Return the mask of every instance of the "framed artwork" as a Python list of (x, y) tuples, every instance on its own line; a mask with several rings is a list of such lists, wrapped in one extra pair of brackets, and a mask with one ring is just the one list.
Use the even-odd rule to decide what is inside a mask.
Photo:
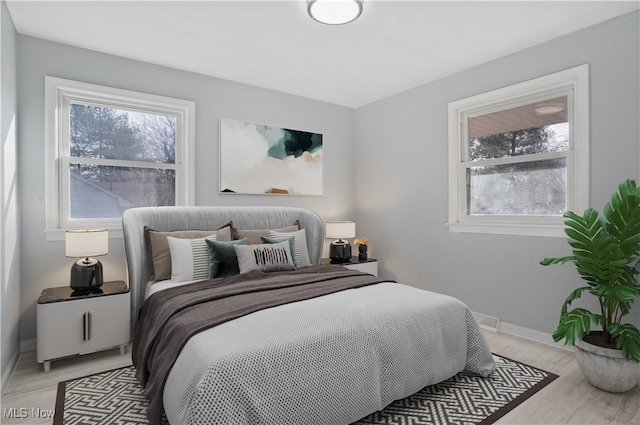
[(220, 193), (297, 195), (318, 196), (323, 195), (323, 138), (322, 134), (258, 124), (223, 118), (220, 121)]

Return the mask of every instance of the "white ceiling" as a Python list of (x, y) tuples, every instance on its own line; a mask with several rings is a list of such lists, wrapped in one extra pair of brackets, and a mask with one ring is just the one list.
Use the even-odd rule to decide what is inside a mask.
[(313, 21), (306, 13), (306, 0), (272, 1), (46, 1), (14, 0), (6, 3), (19, 33), (121, 56), (284, 92), (355, 108), (389, 96), (638, 9), (640, 1), (438, 1), (364, 0), (364, 10), (358, 21), (342, 26), (329, 26)]

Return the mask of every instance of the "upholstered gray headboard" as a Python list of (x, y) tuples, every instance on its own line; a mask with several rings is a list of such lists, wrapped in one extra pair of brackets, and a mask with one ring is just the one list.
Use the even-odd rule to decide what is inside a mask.
[(134, 333), (139, 311), (144, 301), (145, 287), (150, 278), (151, 270), (144, 232), (145, 226), (158, 231), (187, 230), (216, 230), (231, 220), (237, 229), (269, 229), (291, 226), (299, 219), (301, 229), (305, 229), (310, 259), (313, 264), (319, 264), (323, 250), (324, 226), (318, 214), (306, 209), (293, 207), (255, 207), (203, 206), (201, 207), (152, 207), (134, 208), (124, 211), (123, 219), (124, 240), (131, 296), (132, 338)]

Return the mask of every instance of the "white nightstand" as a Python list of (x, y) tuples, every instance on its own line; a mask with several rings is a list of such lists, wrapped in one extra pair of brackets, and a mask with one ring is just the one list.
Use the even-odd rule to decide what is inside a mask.
[(37, 305), (37, 361), (44, 364), (45, 373), (50, 369), (50, 361), (68, 356), (86, 354), (119, 346), (121, 354), (125, 354), (125, 349), (130, 340), (130, 296), (129, 289), (123, 281), (104, 282), (98, 291), (86, 293), (76, 293), (69, 286), (43, 289)]
[(331, 260), (328, 258), (321, 259), (321, 264), (333, 264), (338, 266), (342, 266), (354, 270), (356, 270), (371, 274), (378, 277), (378, 260), (373, 258), (369, 258), (363, 261), (360, 261), (357, 256), (353, 256), (349, 262), (343, 263), (331, 263)]

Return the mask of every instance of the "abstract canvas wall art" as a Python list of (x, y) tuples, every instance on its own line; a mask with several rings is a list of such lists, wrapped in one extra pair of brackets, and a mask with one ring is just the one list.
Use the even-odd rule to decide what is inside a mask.
[(221, 118), (220, 123), (220, 193), (303, 195), (319, 196), (323, 194), (323, 134), (302, 131)]

